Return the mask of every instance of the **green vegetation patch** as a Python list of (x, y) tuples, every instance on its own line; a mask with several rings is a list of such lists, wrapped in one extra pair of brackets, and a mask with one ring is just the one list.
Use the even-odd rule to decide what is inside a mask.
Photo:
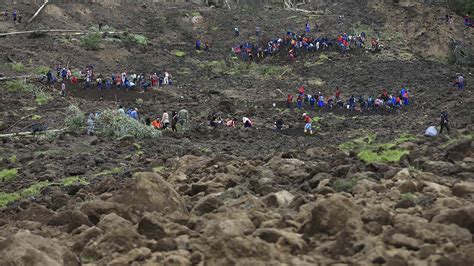
[(45, 66), (37, 66), (34, 68), (34, 72), (39, 75), (46, 75), (50, 69), (49, 67)]
[(99, 50), (102, 41), (102, 37), (100, 33), (98, 32), (88, 32), (81, 40), (81, 46), (87, 50)]
[(10, 193), (0, 192), (0, 207), (3, 207), (7, 205), (8, 203), (16, 201), (20, 199), (21, 198), (19, 194), (17, 193)]
[(172, 53), (177, 57), (182, 57), (186, 56), (186, 53), (183, 51), (177, 50), (172, 51)]
[(33, 115), (31, 118), (31, 120), (36, 121), (42, 119), (42, 116), (38, 115)]
[(339, 148), (346, 151), (353, 151), (357, 152), (357, 157), (361, 160), (367, 163), (385, 163), (398, 162), (402, 156), (409, 154), (409, 151), (406, 149), (397, 149), (396, 147), (401, 144), (411, 141), (417, 140), (417, 137), (408, 134), (404, 134), (390, 142), (380, 143), (376, 143), (376, 137), (373, 135), (369, 135), (366, 137), (359, 138), (340, 144)]
[(138, 139), (157, 138), (161, 137), (161, 131), (155, 129), (155, 128), (146, 125), (125, 115), (109, 110), (105, 110), (101, 115), (98, 121), (100, 126), (100, 133), (108, 137), (117, 138), (117, 139), (130, 138)]
[(48, 103), (51, 99), (51, 97), (46, 93), (42, 91), (38, 91), (35, 96), (35, 101), (39, 106), (44, 105)]
[(65, 126), (70, 130), (76, 130), (84, 126), (84, 118), (85, 114), (75, 105), (69, 105), (66, 111), (65, 124)]
[(21, 197), (30, 197), (39, 195), (42, 189), (49, 186), (51, 183), (48, 181), (43, 181), (32, 185), (31, 186), (20, 191), (19, 193)]
[(18, 170), (16, 169), (5, 169), (1, 171), (0, 172), (0, 180), (3, 182), (7, 182), (13, 180), (17, 177), (18, 173)]
[(25, 71), (26, 67), (20, 62), (16, 63), (11, 63), (10, 66), (11, 69), (17, 72), (21, 72)]
[(69, 186), (77, 183), (80, 184), (86, 185), (90, 183), (85, 179), (85, 178), (77, 176), (73, 176), (71, 177), (67, 177), (69, 178), (62, 179), (61, 184), (64, 186)]
[(17, 80), (13, 81), (9, 81), (6, 83), (7, 87), (7, 91), (12, 92), (34, 92), (35, 90), (35, 86), (31, 84), (26, 83), (24, 80)]

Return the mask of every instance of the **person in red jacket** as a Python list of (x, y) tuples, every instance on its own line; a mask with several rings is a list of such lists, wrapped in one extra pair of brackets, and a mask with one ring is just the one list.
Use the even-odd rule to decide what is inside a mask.
[(298, 92), (300, 96), (304, 96), (305, 92), (305, 90), (304, 86), (301, 86), (298, 90)]
[(336, 95), (335, 93), (336, 99), (336, 101), (340, 99), (341, 93), (340, 89), (337, 87), (336, 90)]
[(305, 113), (304, 112), (303, 116), (305, 123), (304, 129), (304, 133), (307, 133), (309, 130), (309, 132), (312, 136), (313, 133), (312, 128), (312, 120), (310, 116)]
[(78, 80), (77, 77), (73, 76), (72, 75), (71, 82), (73, 84), (77, 84)]
[(293, 96), (292, 94), (288, 94), (287, 99), (287, 107), (291, 109), (292, 108)]

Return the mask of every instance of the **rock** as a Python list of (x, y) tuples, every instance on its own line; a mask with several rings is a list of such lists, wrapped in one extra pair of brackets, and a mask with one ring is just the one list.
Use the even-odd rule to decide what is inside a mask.
[(398, 248), (404, 247), (408, 249), (409, 250), (419, 250), (419, 247), (421, 243), (416, 239), (406, 236), (402, 234), (395, 233), (394, 235), (384, 237), (384, 242), (388, 244), (392, 245)]
[(129, 188), (123, 189), (120, 194), (115, 196), (110, 200), (132, 207), (137, 210), (151, 212), (156, 211), (165, 214), (169, 214), (176, 212), (183, 214), (189, 214), (183, 199), (162, 177), (157, 174), (148, 172), (142, 172), (134, 174), (134, 178)]
[(283, 190), (278, 192), (269, 194), (262, 198), (263, 203), (269, 208), (284, 208), (288, 206), (293, 200), (295, 196), (289, 192), (285, 190)]
[(452, 163), (441, 161), (426, 161), (424, 164), (424, 170), (430, 172), (435, 173), (439, 175), (450, 175), (455, 174), (461, 172), (461, 167)]
[(412, 181), (405, 181), (401, 183), (398, 188), (399, 189), (401, 193), (415, 193), (417, 190), (417, 184)]
[(81, 257), (89, 258), (96, 261), (97, 264), (102, 264), (107, 261), (107, 262), (112, 260), (112, 254), (117, 253), (125, 253), (139, 246), (143, 246), (144, 237), (139, 234), (131, 222), (128, 221), (114, 213), (110, 213), (102, 217), (97, 226), (104, 233), (91, 240), (86, 244), (81, 254)]
[(200, 216), (213, 211), (223, 205), (222, 201), (219, 197), (218, 198), (219, 194), (211, 194), (202, 198), (196, 203), (191, 211), (191, 215), (192, 214)]
[(407, 209), (413, 207), (417, 206), (416, 205), (414, 201), (410, 199), (403, 199), (396, 203), (394, 207), (396, 209)]
[(318, 187), (319, 183), (323, 180), (331, 180), (332, 178), (332, 176), (330, 174), (326, 173), (319, 173), (317, 174), (311, 178), (308, 182), (309, 187), (313, 189)]
[(361, 218), (353, 201), (339, 194), (334, 194), (325, 199), (318, 200), (315, 205), (306, 221), (299, 230), (299, 232), (307, 236), (312, 236), (318, 233), (323, 233), (331, 235), (335, 235), (336, 234), (345, 228), (349, 228), (353, 230), (361, 229), (363, 225)]
[(160, 251), (170, 251), (175, 250), (177, 249), (177, 245), (176, 241), (172, 238), (163, 238), (158, 240), (152, 245), (151, 249), (153, 252)]
[(393, 179), (397, 181), (401, 181), (410, 180), (411, 179), (411, 175), (409, 170), (408, 168), (404, 168), (399, 171), (398, 172), (393, 178)]
[(293, 179), (303, 177), (305, 177), (307, 174), (305, 170), (305, 164), (303, 161), (296, 159), (284, 159), (278, 156), (271, 159), (265, 166), (271, 169), (274, 173), (276, 178), (283, 180), (288, 178)]
[(15, 219), (18, 220), (27, 220), (39, 222), (45, 224), (46, 224), (52, 219), (55, 214), (55, 213), (43, 206), (38, 204), (33, 204), (33, 205), (25, 210), (21, 210), (18, 214), (15, 215)]
[(267, 242), (278, 244), (280, 250), (285, 250), (292, 253), (298, 251), (302, 251), (306, 245), (306, 242), (302, 239), (302, 235), (300, 234), (289, 232), (282, 230), (270, 228), (265, 228), (261, 229), (257, 229), (253, 235)]
[(116, 213), (125, 218), (130, 220), (130, 214), (125, 206), (117, 203), (104, 201), (100, 200), (93, 200), (84, 203), (81, 207), (80, 210), (88, 217), (89, 221), (96, 225), (99, 221), (101, 216), (105, 214)]
[(143, 261), (151, 257), (151, 250), (145, 247), (140, 247), (142, 248), (137, 248), (130, 250), (127, 254), (121, 255), (110, 262), (106, 265), (115, 266), (125, 265), (129, 265), (133, 262), (138, 261)]
[(138, 224), (137, 229), (138, 233), (145, 236), (149, 239), (153, 239), (158, 240), (163, 238), (167, 236), (167, 235), (163, 226), (161, 222), (160, 222), (152, 215), (148, 213), (147, 212), (140, 220)]
[(364, 208), (361, 214), (361, 218), (364, 223), (376, 222), (382, 225), (388, 225), (390, 222), (391, 218), (390, 214), (387, 210), (387, 209), (380, 206), (375, 206), (373, 207), (368, 207)]
[(465, 207), (456, 209), (446, 210), (443, 211), (439, 214), (432, 218), (432, 222), (438, 223), (451, 224), (455, 224), (459, 226), (467, 229), (474, 234), (474, 206)]
[(461, 181), (463, 182), (456, 183), (453, 187), (452, 189), (453, 195), (460, 197), (467, 198), (472, 198), (474, 195), (474, 182), (470, 181)]
[(442, 185), (432, 182), (425, 181), (424, 180), (423, 185), (424, 186), (422, 190), (425, 193), (432, 193), (440, 197), (445, 196), (443, 197), (447, 197), (452, 196), (452, 192), (450, 188), (446, 186)]
[(466, 157), (469, 157), (471, 154), (473, 149), (472, 146), (472, 140), (470, 139), (465, 139), (450, 145), (446, 149), (446, 158), (451, 160), (458, 161), (462, 160)]
[(53, 266), (66, 265), (80, 265), (78, 258), (71, 252), (67, 248), (67, 247), (55, 239), (50, 239), (32, 234), (27, 230), (21, 230), (13, 235), (9, 236), (4, 240), (0, 241), (0, 265), (49, 265)]
[(441, 244), (448, 240), (457, 245), (464, 245), (472, 243), (472, 236), (469, 230), (460, 227), (454, 224), (443, 224), (431, 222), (430, 223), (425, 219), (407, 214), (397, 214), (393, 220), (393, 227), (400, 233), (420, 240), (426, 243), (437, 243)]
[(48, 225), (57, 226), (67, 225), (67, 232), (71, 232), (75, 229), (83, 225), (91, 226), (92, 225), (85, 214), (80, 211), (76, 210), (72, 211), (68, 210), (59, 213), (52, 217), (53, 218), (49, 221)]
[(93, 227), (88, 228), (83, 231), (80, 233), (74, 236), (74, 240), (73, 251), (77, 252), (78, 253), (82, 252), (82, 251), (88, 242), (92, 239), (97, 237), (102, 234), (102, 230), (101, 230), (97, 227), (93, 226)]
[(197, 223), (196, 222), (195, 231), (202, 232), (206, 236), (241, 236), (252, 233), (255, 229), (254, 225), (248, 216), (246, 212), (238, 210), (230, 210), (224, 213), (212, 213), (201, 216)]

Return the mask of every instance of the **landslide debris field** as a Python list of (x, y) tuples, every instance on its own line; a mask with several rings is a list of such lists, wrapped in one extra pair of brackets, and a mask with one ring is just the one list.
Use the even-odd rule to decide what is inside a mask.
[[(34, 4), (7, 5), (9, 10), (15, 8), (24, 15), (22, 25), (0, 20), (2, 32), (11, 32), (42, 29), (66, 29), (92, 33), (102, 22), (105, 33), (97, 50), (87, 50), (81, 41), (83, 34), (57, 33), (13, 35), (0, 39), (0, 77), (43, 74), (59, 64), (83, 71), (87, 65), (93, 65), (95, 74), (105, 77), (123, 72), (150, 74), (167, 70), (173, 77), (173, 85), (142, 93), (111, 90), (85, 90), (81, 84), (66, 83), (68, 95), (64, 98), (59, 95), (60, 83), (53, 88), (40, 84), (34, 76), (23, 81), (0, 81), (0, 264), (5, 265), (158, 265), (326, 265), (339, 263), (354, 265), (474, 265), (474, 156), (472, 152), (473, 122), (472, 67), (451, 65), (451, 37), (466, 46), (472, 45), (472, 29), (465, 28), (457, 15), (451, 25), (443, 21), (447, 10), (438, 6), (385, 4), (378, 1), (348, 1), (344, 4), (319, 2), (302, 6), (313, 13), (291, 11), (275, 6), (238, 6), (231, 0), (232, 10), (192, 4), (149, 4), (119, 5), (112, 1), (97, 1), (93, 4), (49, 4), (29, 26), (25, 23), (39, 8)], [(385, 49), (377, 53), (354, 49), (345, 54), (333, 49), (301, 54), (294, 63), (288, 61), (286, 50), (250, 64), (233, 57), (231, 48), (238, 43), (257, 42), (255, 27), (262, 27), (261, 42), (284, 36), (287, 30), (302, 32), (307, 21), (318, 24), (317, 36), (333, 37), (345, 32), (363, 31), (382, 40)], [(71, 104), (86, 114), (115, 108), (119, 105), (137, 107), (141, 115), (155, 118), (165, 111), (185, 109), (189, 111), (189, 130), (176, 133), (167, 130), (158, 139), (112, 138), (101, 135), (85, 135), (87, 117), (83, 117), (83, 127), (78, 130), (64, 129)], [(398, 110), (361, 112), (344, 110), (287, 110), (285, 97), (304, 84), (309, 94), (334, 95), (336, 87), (341, 88), (344, 100), (351, 95), (377, 96), (385, 88), (390, 92), (400, 89), (403, 82), (410, 91), (411, 104)], [(225, 118), (249, 117), (255, 123), (252, 129), (208, 128), (207, 116), (217, 111)], [(430, 125), (438, 125), (441, 110), (449, 111), (451, 132), (435, 138), (423, 137), (424, 130)], [(27, 131), (32, 123), (40, 123), (55, 131), (31, 135), (4, 137), (8, 134)], [(315, 135), (303, 134), (303, 111), (314, 117)], [(465, 75), (467, 87), (463, 92), (451, 87), (457, 72)], [(210, 43), (211, 51), (195, 51), (194, 44), (197, 38)], [(272, 130), (276, 117), (282, 117), (288, 128), (281, 132)], [(234, 27), (240, 27), (241, 37), (234, 37)]]

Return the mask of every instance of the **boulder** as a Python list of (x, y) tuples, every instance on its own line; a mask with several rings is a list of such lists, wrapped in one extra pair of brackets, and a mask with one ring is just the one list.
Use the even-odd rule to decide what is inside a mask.
[(129, 220), (131, 216), (126, 206), (114, 202), (110, 202), (99, 200), (93, 200), (84, 203), (79, 210), (84, 213), (93, 224), (97, 224), (99, 221), (101, 216), (105, 214), (116, 213), (121, 216)]
[(421, 244), (419, 240), (403, 235), (404, 234), (395, 233), (395, 234), (388, 236), (384, 237), (384, 242), (391, 245), (396, 246), (394, 247), (400, 248), (404, 247), (408, 249), (409, 250), (419, 250), (420, 244)]
[(126, 254), (120, 255), (107, 264), (107, 265), (114, 266), (129, 265), (133, 262), (138, 261), (143, 261), (151, 257), (151, 250), (145, 247), (140, 247), (142, 248), (136, 248), (131, 250)]
[(398, 188), (401, 193), (415, 193), (417, 190), (417, 184), (415, 182), (408, 180), (403, 182), (399, 185), (399, 188)]
[(459, 226), (467, 229), (474, 234), (474, 206), (465, 207), (456, 209), (446, 210), (443, 211), (439, 214), (432, 218), (432, 222), (438, 223), (449, 224), (455, 224)]
[(148, 213), (146, 213), (140, 220), (137, 226), (137, 232), (145, 236), (149, 239), (153, 239), (158, 240), (166, 237), (167, 235), (165, 231), (164, 227), (161, 222), (157, 220), (154, 216)]
[(386, 210), (388, 209), (380, 206), (374, 206), (372, 207), (365, 207), (362, 212), (361, 214), (361, 218), (364, 223), (376, 222), (382, 225), (387, 225), (390, 223), (391, 217), (390, 213)]
[(238, 210), (230, 210), (224, 213), (213, 213), (204, 215), (196, 222), (195, 231), (202, 232), (202, 234), (209, 237), (214, 236), (241, 236), (252, 233), (255, 229), (254, 225), (246, 212)]
[(430, 172), (435, 173), (441, 175), (450, 175), (455, 174), (461, 172), (461, 167), (452, 163), (441, 161), (426, 161), (424, 164), (424, 170)]
[(15, 234), (7, 237), (7, 238), (0, 242), (0, 265), (48, 265), (52, 266), (69, 265), (81, 265), (76, 255), (69, 251), (66, 246), (55, 239), (49, 239), (33, 234), (27, 230), (20, 230)]
[(284, 159), (278, 156), (271, 159), (265, 166), (271, 169), (276, 177), (283, 180), (288, 178), (293, 179), (301, 177), (305, 177), (307, 174), (305, 170), (305, 162), (298, 159)]
[(473, 148), (472, 147), (472, 140), (470, 139), (465, 139), (452, 144), (446, 148), (446, 158), (453, 160), (459, 161), (464, 159), (465, 157), (469, 157), (472, 153)]
[(111, 201), (132, 207), (136, 210), (152, 212), (155, 211), (164, 214), (170, 214), (174, 212), (184, 214), (188, 214), (188, 210), (182, 197), (174, 190), (170, 184), (163, 179), (160, 175), (149, 172), (142, 172), (134, 174), (134, 178), (128, 188), (122, 190), (121, 193), (111, 198)]
[(210, 194), (198, 200), (198, 202), (196, 203), (190, 213), (198, 216), (200, 216), (213, 211), (223, 205), (223, 201), (219, 198), (219, 194)]
[(295, 196), (289, 192), (285, 190), (281, 190), (283, 191), (277, 191), (279, 192), (269, 194), (262, 198), (262, 200), (267, 207), (270, 208), (284, 208), (288, 206), (293, 200)]
[(43, 206), (38, 204), (33, 204), (32, 206), (24, 210), (22, 210), (17, 214), (15, 215), (15, 219), (18, 220), (27, 220), (39, 222), (45, 224), (46, 224), (54, 217), (55, 213)]
[(396, 173), (396, 174), (393, 178), (394, 180), (399, 181), (411, 180), (411, 174), (408, 168), (404, 168), (402, 169)]
[(453, 195), (464, 198), (472, 198), (474, 195), (474, 182), (470, 181), (461, 181), (463, 182), (456, 183), (452, 188)]
[(433, 182), (423, 181), (423, 187), (422, 191), (425, 193), (431, 193), (436, 195), (439, 197), (448, 197), (452, 196), (452, 192), (450, 188), (447, 186), (438, 184)]
[(311, 212), (311, 214), (299, 230), (299, 232), (307, 236), (312, 236), (318, 233), (323, 233), (331, 235), (334, 235), (346, 228), (350, 229), (350, 231), (361, 229), (363, 225), (362, 221), (356, 206), (352, 200), (339, 194), (333, 194), (327, 198), (318, 200)]
[(306, 245), (306, 242), (302, 239), (302, 235), (297, 233), (289, 232), (283, 230), (271, 228), (262, 228), (255, 231), (253, 235), (267, 242), (277, 244), (280, 250), (285, 251), (283, 250), (293, 253), (298, 251), (302, 251)]
[(472, 236), (469, 230), (460, 227), (454, 224), (444, 224), (429, 222), (425, 219), (407, 214), (396, 214), (392, 223), (396, 231), (403, 234), (420, 240), (426, 243), (444, 243), (447, 239), (457, 245), (464, 245), (472, 243)]
[(71, 232), (75, 229), (83, 225), (91, 226), (92, 225), (85, 214), (80, 211), (76, 210), (70, 211), (71, 210), (67, 210), (58, 213), (52, 217), (53, 218), (49, 221), (48, 225), (56, 226), (60, 226), (67, 225), (67, 232)]

